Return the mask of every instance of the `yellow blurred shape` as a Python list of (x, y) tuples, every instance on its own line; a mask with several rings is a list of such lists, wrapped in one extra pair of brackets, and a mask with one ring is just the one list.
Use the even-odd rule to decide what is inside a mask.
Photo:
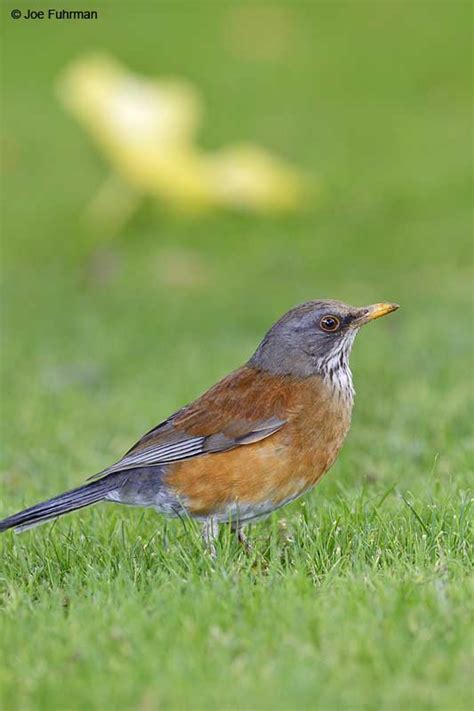
[[(136, 200), (145, 195), (156, 196), (178, 208), (193, 211), (216, 207), (267, 212), (294, 210), (301, 206), (309, 195), (311, 183), (303, 174), (258, 146), (248, 145), (226, 147), (213, 153), (202, 150), (196, 143), (196, 134), (202, 115), (202, 105), (199, 95), (191, 85), (181, 80), (155, 81), (142, 78), (129, 72), (116, 60), (105, 55), (94, 55), (81, 58), (68, 67), (58, 81), (58, 94), (63, 104), (86, 128), (107, 157), (120, 180), (114, 177), (100, 193), (91, 209), (96, 218), (114, 212), (118, 228), (134, 208)], [(131, 197), (127, 200), (124, 191), (129, 188)], [(123, 205), (123, 219), (117, 217)]]
[(218, 201), (230, 207), (259, 211), (282, 211), (293, 210), (302, 204), (305, 191), (305, 186), (301, 174), (260, 147), (249, 144), (243, 144), (222, 149), (206, 159), (210, 182), (213, 186), (213, 191)]

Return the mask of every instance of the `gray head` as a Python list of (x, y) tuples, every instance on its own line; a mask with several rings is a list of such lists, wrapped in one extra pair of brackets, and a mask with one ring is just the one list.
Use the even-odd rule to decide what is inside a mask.
[(365, 307), (354, 307), (335, 300), (306, 302), (293, 308), (277, 321), (268, 332), (248, 364), (276, 374), (287, 374), (302, 377), (306, 377), (316, 374), (332, 377), (340, 369), (348, 371), (348, 360), (354, 339), (360, 327), (368, 322), (385, 315), (397, 309), (398, 304), (380, 303)]

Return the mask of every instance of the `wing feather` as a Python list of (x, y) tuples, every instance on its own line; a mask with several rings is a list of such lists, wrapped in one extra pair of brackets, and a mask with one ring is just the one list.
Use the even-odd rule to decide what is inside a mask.
[(146, 434), (116, 463), (90, 478), (101, 477), (115, 472), (151, 466), (159, 466), (200, 456), (227, 451), (236, 447), (250, 445), (272, 435), (281, 429), (292, 415), (281, 389), (268, 382), (252, 368), (244, 367), (224, 379), (192, 404), (180, 410)]

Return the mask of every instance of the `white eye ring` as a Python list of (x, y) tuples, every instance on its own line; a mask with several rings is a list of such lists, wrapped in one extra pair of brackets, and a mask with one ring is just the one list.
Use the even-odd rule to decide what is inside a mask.
[(323, 331), (330, 332), (334, 332), (340, 328), (340, 322), (339, 318), (333, 315), (328, 315), (320, 319), (320, 327)]

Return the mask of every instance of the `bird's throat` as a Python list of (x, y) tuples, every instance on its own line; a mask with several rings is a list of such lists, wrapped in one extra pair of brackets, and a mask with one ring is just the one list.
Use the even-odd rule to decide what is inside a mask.
[(340, 346), (332, 351), (326, 358), (318, 363), (318, 370), (325, 383), (340, 397), (352, 405), (355, 394), (353, 383), (352, 374), (349, 363), (349, 357), (355, 334), (354, 335), (340, 342)]

